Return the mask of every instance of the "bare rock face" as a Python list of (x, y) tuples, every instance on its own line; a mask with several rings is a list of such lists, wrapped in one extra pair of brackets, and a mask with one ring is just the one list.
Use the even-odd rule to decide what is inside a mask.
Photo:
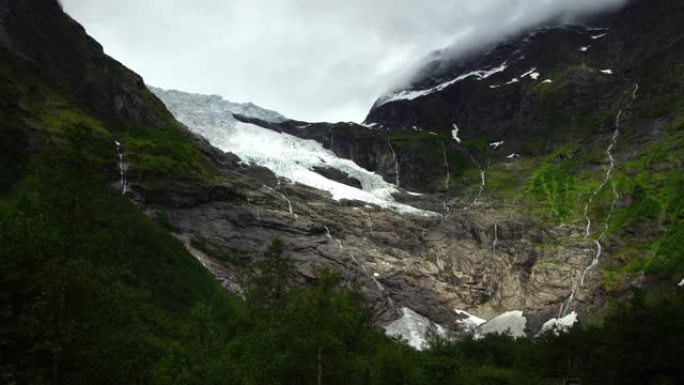
[[(259, 171), (223, 161), (223, 172), (234, 182), (225, 187), (188, 185), (177, 182), (161, 185), (156, 181), (135, 182), (135, 177), (130, 178), (136, 198), (152, 217), (163, 217), (165, 222), (226, 288), (240, 295), (240, 271), (246, 265), (260, 258), (271, 241), (277, 238), (284, 242), (286, 255), (291, 258), (302, 283), (316, 281), (316, 267), (326, 267), (339, 271), (347, 285), (359, 285), (378, 323), (385, 324), (400, 317), (402, 308), (408, 308), (439, 324), (451, 326), (460, 318), (454, 309), (462, 309), (488, 320), (506, 311), (520, 309), (532, 314), (543, 314), (529, 332), (536, 333), (544, 321), (555, 316), (572, 289), (578, 271), (582, 271), (593, 255), (589, 242), (573, 240), (581, 229), (541, 227), (513, 205), (494, 204), (485, 199), (479, 204), (438, 216), (408, 215), (355, 202), (331, 200), (327, 194), (308, 187), (277, 180), (265, 170), (262, 178), (255, 178)], [(593, 278), (580, 292), (588, 295), (596, 286)], [(212, 156), (220, 158), (225, 156), (216, 151)], [(422, 196), (423, 203), (432, 198)]]

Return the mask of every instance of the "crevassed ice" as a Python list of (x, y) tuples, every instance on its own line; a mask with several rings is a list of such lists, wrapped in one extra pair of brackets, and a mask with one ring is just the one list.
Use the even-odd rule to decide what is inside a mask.
[(397, 336), (408, 341), (408, 345), (418, 350), (422, 350), (428, 348), (429, 344), (428, 340), (430, 331), (432, 330), (441, 336), (446, 336), (447, 330), (442, 326), (434, 323), (425, 317), (408, 308), (405, 307), (401, 309), (402, 313), (402, 317), (385, 326), (386, 335), (391, 336)]
[[(384, 181), (381, 176), (364, 169), (352, 161), (339, 158), (316, 141), (303, 139), (284, 133), (280, 133), (253, 124), (237, 121), (223, 103), (222, 99), (214, 97), (153, 89), (179, 121), (188, 126), (190, 130), (206, 138), (214, 146), (223, 151), (237, 155), (244, 163), (266, 167), (278, 176), (331, 193), (334, 200), (344, 199), (361, 201), (392, 209), (398, 212), (428, 215), (433, 214), (394, 201), (391, 194), (398, 191), (397, 187)], [(339, 170), (360, 181), (363, 189), (355, 188), (326, 178), (312, 170), (315, 166), (333, 168)]]
[(169, 99), (180, 100), (183, 98), (193, 98), (199, 102), (200, 101), (213, 112), (223, 112), (228, 113), (231, 119), (233, 114), (236, 114), (252, 118), (256, 118), (263, 121), (273, 123), (280, 123), (289, 120), (289, 119), (277, 112), (260, 107), (251, 103), (236, 103), (228, 101), (217, 95), (206, 95), (189, 93), (173, 90), (164, 90), (153, 86), (148, 88), (159, 97), (163, 99)]

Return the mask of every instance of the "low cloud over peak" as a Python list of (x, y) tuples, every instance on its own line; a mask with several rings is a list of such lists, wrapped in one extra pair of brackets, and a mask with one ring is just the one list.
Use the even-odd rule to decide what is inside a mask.
[(443, 0), (350, 0), (346, 1), (326, 0), (197, 0), (191, 3), (179, 0), (62, 0), (65, 10), (82, 23), (90, 33), (104, 45), (107, 52), (143, 75), (149, 84), (194, 92), (219, 94), (234, 102), (250, 101), (296, 119), (312, 121), (361, 121), (376, 98), (418, 61), (434, 50), (452, 45), (452, 53), (504, 37), (510, 34), (557, 17), (572, 17), (620, 5), (624, 0)]

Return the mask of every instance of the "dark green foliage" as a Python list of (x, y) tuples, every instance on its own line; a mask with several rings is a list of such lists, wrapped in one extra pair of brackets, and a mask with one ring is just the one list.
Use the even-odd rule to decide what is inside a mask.
[(129, 158), (136, 167), (137, 171), (143, 173), (165, 174), (188, 178), (199, 178), (210, 173), (203, 164), (201, 154), (193, 144), (191, 140), (191, 133), (181, 131), (180, 127), (171, 123), (167, 129), (160, 129), (138, 124), (116, 127), (113, 131), (115, 135), (120, 135), (123, 139), (122, 143), (126, 150), (130, 154)]
[(568, 219), (573, 213), (576, 196), (576, 190), (574, 177), (568, 172), (568, 168), (562, 164), (554, 163), (547, 163), (535, 171), (529, 182), (529, 191), (531, 195), (531, 199), (538, 203), (545, 206), (541, 209), (547, 213), (546, 218), (558, 222)]

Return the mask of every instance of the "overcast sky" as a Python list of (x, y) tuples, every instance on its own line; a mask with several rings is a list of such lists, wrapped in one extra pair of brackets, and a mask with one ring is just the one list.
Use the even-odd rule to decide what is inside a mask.
[(291, 118), (308, 121), (362, 121), (375, 99), (404, 76), (409, 68), (430, 52), (453, 44), (465, 48), (492, 38), (502, 38), (511, 33), (544, 21), (560, 13), (571, 15), (618, 4), (624, 0), (62, 0), (65, 10), (81, 23), (105, 48), (106, 52), (143, 76), (149, 85), (201, 93), (218, 94), (234, 102), (251, 101), (263, 107), (274, 109)]

